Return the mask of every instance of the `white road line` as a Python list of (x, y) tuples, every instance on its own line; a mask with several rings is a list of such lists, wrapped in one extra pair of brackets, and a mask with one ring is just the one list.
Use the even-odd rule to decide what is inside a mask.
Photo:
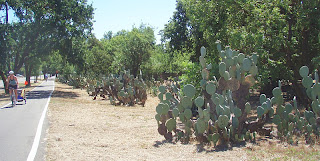
[[(37, 129), (37, 130), (34, 140), (31, 150), (28, 156), (27, 161), (33, 161), (36, 155), (40, 141), (41, 134), (43, 125), (44, 119), (46, 115), (48, 107), (51, 97), (52, 94), (54, 90), (54, 87), (50, 94), (47, 102), (45, 107), (43, 111), (40, 119), (39, 122)], [(53, 80), (53, 84), (54, 86), (54, 82)]]

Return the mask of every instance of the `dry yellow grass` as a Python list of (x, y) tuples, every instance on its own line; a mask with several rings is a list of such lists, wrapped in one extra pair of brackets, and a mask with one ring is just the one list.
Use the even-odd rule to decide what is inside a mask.
[[(259, 141), (260, 145), (248, 143), (241, 147), (234, 147), (228, 150), (217, 151), (212, 147), (195, 143), (187, 144), (176, 143), (176, 144), (166, 142), (162, 136), (157, 133), (157, 124), (154, 118), (155, 113), (155, 108), (158, 102), (157, 98), (149, 97), (145, 107), (137, 105), (132, 107), (110, 105), (109, 101), (100, 99), (92, 100), (84, 90), (74, 89), (64, 84), (56, 83), (56, 87), (51, 99), (48, 112), (49, 124), (49, 128), (47, 136), (47, 160), (238, 160), (320, 160), (319, 146), (311, 148), (307, 146), (286, 146), (282, 144), (273, 143), (276, 141)], [(306, 158), (303, 153), (312, 155), (312, 157)]]

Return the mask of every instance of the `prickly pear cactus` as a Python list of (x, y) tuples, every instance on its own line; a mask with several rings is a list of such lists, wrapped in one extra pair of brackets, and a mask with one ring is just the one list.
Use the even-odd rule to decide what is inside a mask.
[(133, 106), (135, 104), (141, 104), (143, 107), (147, 98), (147, 91), (146, 85), (143, 80), (141, 75), (140, 75), (136, 78), (132, 77), (134, 76), (130, 74), (130, 71), (123, 71), (117, 76), (112, 74), (107, 77), (103, 77), (100, 81), (96, 81), (96, 85), (95, 86), (91, 85), (89, 86), (88, 91), (94, 89), (94, 100), (98, 94), (99, 94), (104, 97), (108, 95), (110, 100), (110, 103), (114, 105), (122, 105), (120, 104)]
[[(229, 47), (225, 47), (225, 51), (222, 51), (221, 44), (217, 41), (217, 47), (221, 57), (222, 61), (219, 65), (220, 78), (213, 77), (213, 80), (209, 80), (210, 76), (211, 64), (207, 64), (206, 59), (206, 49), (202, 46), (199, 60), (202, 68), (201, 72), (202, 80), (200, 81), (201, 89), (200, 96), (196, 95), (197, 88), (190, 84), (185, 85), (182, 90), (169, 91), (167, 87), (163, 86), (158, 87), (160, 92), (159, 96), (160, 102), (156, 109), (157, 113), (155, 117), (158, 123), (158, 130), (160, 134), (165, 136), (166, 139), (173, 139), (176, 135), (176, 138), (187, 142), (192, 136), (196, 136), (196, 139), (200, 141), (211, 142), (216, 145), (219, 142), (237, 142), (252, 138), (252, 134), (256, 131), (254, 128), (258, 129), (256, 123), (248, 122), (247, 115), (252, 110), (250, 104), (246, 102), (246, 97), (249, 93), (249, 88), (256, 82), (254, 77), (258, 74), (257, 62), (259, 57), (255, 54), (248, 56), (233, 50)], [(177, 126), (173, 128), (167, 125), (174, 125), (174, 121), (176, 126), (178, 121), (182, 123), (183, 127)], [(170, 123), (168, 124), (169, 119)]]

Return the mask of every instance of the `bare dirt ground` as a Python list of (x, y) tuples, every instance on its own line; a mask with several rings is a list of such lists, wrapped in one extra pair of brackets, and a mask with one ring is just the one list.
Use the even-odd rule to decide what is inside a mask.
[(49, 127), (47, 135), (47, 160), (149, 160), (249, 160), (320, 160), (319, 146), (300, 145), (296, 146), (292, 146), (280, 143), (276, 140), (263, 139), (254, 144), (250, 143), (229, 149), (217, 150), (213, 146), (203, 145), (196, 143), (187, 144), (175, 143), (177, 144), (167, 142), (157, 131), (157, 123), (154, 117), (155, 113), (155, 108), (158, 103), (158, 99), (149, 96), (145, 107), (138, 105), (131, 107), (111, 105), (108, 100), (99, 99), (95, 100), (88, 96), (85, 90), (75, 89), (64, 84), (56, 83), (56, 87), (53, 93), (49, 107), (48, 115), (49, 121)]

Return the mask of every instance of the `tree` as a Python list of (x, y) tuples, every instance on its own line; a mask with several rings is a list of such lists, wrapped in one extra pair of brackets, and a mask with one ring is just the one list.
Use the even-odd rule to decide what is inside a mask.
[[(15, 37), (15, 47), (9, 52), (14, 54), (14, 63), (13, 70), (18, 71), (25, 63), (27, 65), (29, 73), (26, 73), (28, 82), (30, 79), (29, 75), (33, 65), (29, 66), (28, 64), (31, 64), (33, 58), (36, 59), (40, 57), (45, 57), (52, 52), (57, 50), (62, 54), (66, 55), (68, 60), (72, 63), (77, 63), (81, 62), (82, 49), (78, 44), (86, 38), (91, 31), (93, 9), (92, 5), (87, 5), (86, 1), (78, 0), (63, 1), (35, 0), (19, 0), (15, 1), (9, 1), (8, 5), (13, 9), (18, 19), (18, 23), (14, 22), (13, 25), (14, 31), (18, 33)], [(44, 51), (44, 47), (46, 47)]]

